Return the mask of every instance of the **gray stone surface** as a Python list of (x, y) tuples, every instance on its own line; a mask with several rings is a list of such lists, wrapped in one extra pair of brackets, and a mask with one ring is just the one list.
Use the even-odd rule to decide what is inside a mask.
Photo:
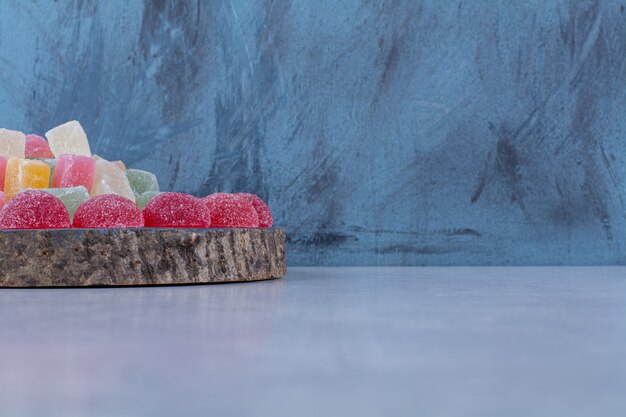
[(0, 230), (0, 287), (83, 286), (110, 286), (178, 284), (264, 280), (280, 277), (286, 272), (284, 231), (277, 229), (174, 229), (141, 228), (135, 229)]
[(291, 268), (285, 279), (241, 284), (136, 288), (0, 289), (0, 415), (10, 417), (147, 417), (266, 416), (271, 417), (368, 416), (585, 417), (624, 417), (626, 409), (626, 268)]

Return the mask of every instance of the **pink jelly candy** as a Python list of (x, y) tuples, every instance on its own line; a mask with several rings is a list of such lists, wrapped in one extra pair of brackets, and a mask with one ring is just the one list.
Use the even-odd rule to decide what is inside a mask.
[(144, 221), (142, 214), (135, 202), (116, 194), (103, 194), (91, 198), (81, 204), (76, 210), (73, 221), (73, 227), (80, 228), (114, 228), (143, 227)]
[(7, 229), (34, 229), (57, 228), (70, 228), (70, 223), (69, 214), (62, 201), (48, 192), (36, 190), (29, 190), (18, 194), (5, 204), (0, 211), (0, 228)]
[(203, 200), (188, 194), (172, 192), (165, 192), (156, 196), (145, 205), (143, 212), (146, 227), (169, 227), (192, 228), (192, 227), (205, 228), (211, 226), (211, 216), (208, 208)]
[(4, 182), (6, 170), (7, 161), (8, 161), (6, 157), (2, 156), (0, 156), (0, 191), (4, 191)]
[(245, 197), (253, 206), (257, 213), (259, 220), (259, 227), (265, 228), (266, 227), (271, 227), (273, 223), (273, 220), (271, 212), (267, 204), (259, 197), (253, 194), (249, 193), (238, 193), (237, 195)]
[(25, 151), (25, 158), (54, 158), (54, 155), (51, 150), (47, 141), (42, 137), (35, 134), (26, 134)]
[(5, 195), (3, 191), (0, 191), (0, 208), (2, 208), (6, 203), (6, 199)]
[(95, 162), (93, 158), (86, 156), (67, 154), (62, 154), (57, 159), (51, 184), (51, 188), (67, 188), (79, 186), (83, 186), (90, 191), (94, 180), (95, 168)]
[(209, 208), (211, 215), (211, 227), (253, 228), (259, 227), (259, 217), (251, 202), (244, 196), (226, 193), (214, 193), (204, 198), (205, 202)]

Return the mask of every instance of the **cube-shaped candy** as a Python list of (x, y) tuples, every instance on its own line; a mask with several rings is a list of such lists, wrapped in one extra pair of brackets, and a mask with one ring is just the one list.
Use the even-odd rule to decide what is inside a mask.
[(22, 188), (34, 188), (39, 189), (48, 187), (50, 174), (50, 167), (45, 163), (41, 161), (15, 158), (11, 157), (8, 161), (5, 176), (5, 196), (7, 201), (11, 200)]
[(51, 149), (53, 153), (57, 158), (62, 154), (69, 154), (91, 156), (91, 153), (87, 137), (80, 123), (76, 121), (70, 121), (48, 131), (45, 135), (48, 140)]
[(63, 154), (58, 157), (52, 179), (51, 188), (64, 188), (82, 186), (89, 190), (91, 189), (94, 179), (96, 162), (91, 157), (78, 155)]
[(135, 197), (124, 171), (118, 167), (115, 163), (102, 159), (97, 159), (95, 162), (95, 172), (93, 184), (89, 193), (93, 196), (105, 194), (117, 194), (127, 198), (135, 202)]
[(49, 187), (52, 187), (52, 179), (53, 179), (56, 166), (57, 160), (53, 158), (47, 158), (45, 159), (39, 159), (43, 162), (49, 165), (50, 169), (50, 182)]
[(35, 134), (29, 134), (25, 136), (26, 141), (25, 146), (25, 158), (55, 158), (51, 150), (47, 141), (42, 137)]
[(12, 157), (21, 158), (25, 158), (25, 146), (26, 138), (23, 132), (15, 131), (4, 129), (0, 129), (0, 156), (3, 156), (7, 158)]
[[(112, 162), (118, 166), (118, 167), (124, 171), (127, 169), (125, 164), (121, 160), (117, 160), (115, 161), (110, 161)], [(98, 155), (94, 155), (91, 157), (95, 160), (104, 159)]]
[(148, 202), (161, 193), (157, 191), (148, 191), (141, 194), (136, 197), (136, 202), (139, 208), (143, 209)]
[(136, 169), (126, 169), (126, 175), (131, 187), (136, 197), (148, 191), (157, 192), (159, 191), (159, 187), (157, 179), (155, 175), (147, 171)]
[[(88, 191), (84, 186), (76, 186), (78, 187), (62, 188), (49, 188), (41, 189), (41, 191), (45, 191), (50, 193), (62, 201), (66, 208), (70, 217), (71, 222), (77, 209), (81, 204), (90, 198)], [(24, 191), (31, 190), (33, 189), (23, 189), (19, 192)]]
[(6, 157), (2, 156), (0, 156), (0, 191), (4, 191), (4, 180), (6, 171), (7, 159)]

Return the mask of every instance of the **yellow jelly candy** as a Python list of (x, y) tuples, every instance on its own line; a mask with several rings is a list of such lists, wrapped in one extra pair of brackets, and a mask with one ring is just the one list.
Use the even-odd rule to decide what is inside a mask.
[(7, 163), (5, 177), (5, 196), (7, 201), (19, 193), (22, 188), (47, 188), (50, 180), (50, 166), (44, 162), (36, 160), (30, 160), (11, 157)]

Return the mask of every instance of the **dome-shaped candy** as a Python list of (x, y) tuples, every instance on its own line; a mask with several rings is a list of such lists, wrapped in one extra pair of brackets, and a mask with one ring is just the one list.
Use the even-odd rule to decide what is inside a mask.
[(240, 228), (254, 228), (259, 227), (259, 218), (257, 213), (252, 204), (247, 197), (238, 194), (220, 193), (216, 193), (203, 198), (209, 208), (211, 215), (211, 223), (212, 227)]
[(74, 215), (73, 226), (79, 228), (114, 228), (143, 227), (144, 221), (141, 211), (134, 202), (124, 197), (114, 194), (103, 194), (91, 198), (80, 205)]
[(47, 141), (42, 137), (38, 135), (34, 134), (29, 134), (25, 136), (25, 158), (54, 158), (54, 155), (51, 150)]
[(273, 223), (273, 220), (271, 212), (267, 204), (259, 197), (253, 194), (249, 193), (238, 193), (237, 195), (243, 196), (250, 201), (256, 211), (258, 215), (259, 221), (259, 227), (265, 228), (266, 227), (271, 227)]
[(58, 228), (69, 228), (70, 224), (69, 215), (62, 201), (51, 194), (43, 191), (35, 190), (30, 190), (19, 193), (15, 196), (0, 209), (0, 228), (7, 229), (35, 229)]
[(211, 216), (209, 210), (203, 201), (198, 198), (188, 194), (173, 192), (166, 192), (158, 195), (151, 199), (144, 207), (143, 212), (146, 227), (156, 227), (205, 228), (211, 226)]

